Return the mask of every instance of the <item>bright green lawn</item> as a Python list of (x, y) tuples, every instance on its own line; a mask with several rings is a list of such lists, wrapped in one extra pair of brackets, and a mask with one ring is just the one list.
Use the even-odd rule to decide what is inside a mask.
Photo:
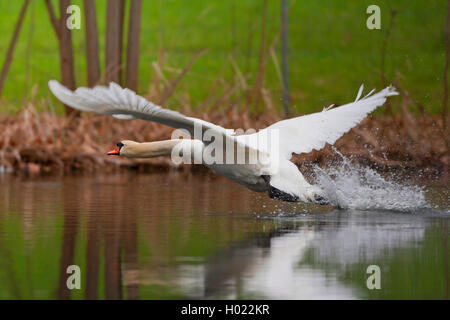
[[(301, 112), (318, 110), (332, 102), (343, 103), (354, 99), (359, 86), (363, 81), (367, 87), (380, 87), (379, 67), (381, 46), (389, 21), (389, 8), (397, 9), (398, 13), (388, 46), (388, 54), (386, 58), (386, 73), (391, 80), (398, 73), (404, 87), (431, 112), (441, 111), (442, 79), (444, 60), (444, 35), (446, 4), (445, 0), (347, 1), (325, 0), (315, 1), (291, 0), (289, 17), (290, 55), (290, 80), (294, 107)], [(212, 84), (224, 65), (225, 69), (224, 77), (229, 80), (233, 79), (234, 73), (228, 59), (233, 47), (232, 25), (235, 20), (236, 61), (244, 73), (248, 67), (253, 76), (248, 81), (252, 84), (258, 63), (262, 1), (239, 0), (144, 0), (143, 11), (140, 70), (140, 93), (146, 93), (150, 79), (155, 76), (150, 63), (158, 58), (158, 47), (167, 52), (167, 64), (174, 68), (183, 68), (198, 48), (210, 48), (196, 63), (177, 88), (176, 94), (188, 92), (193, 109), (198, 106), (207, 98)], [(33, 0), (22, 31), (14, 59), (3, 94), (3, 111), (16, 111), (31, 94), (31, 87), (38, 83), (38, 98), (50, 97), (46, 84), (49, 79), (59, 78), (59, 65), (56, 39), (50, 24), (43, 0)], [(22, 1), (0, 0), (0, 60), (2, 63), (21, 5)], [(77, 85), (85, 85), (84, 29), (74, 31), (74, 45), (76, 63)], [(280, 0), (268, 0), (267, 42), (271, 43), (279, 28), (280, 20)], [(278, 108), (281, 106), (280, 82), (272, 59), (268, 63), (265, 88), (270, 89)], [(366, 9), (369, 4), (377, 4), (381, 7), (382, 30), (367, 30), (366, 25)], [(105, 32), (105, 0), (97, 0), (100, 31)], [(167, 103), (175, 109), (180, 101), (174, 96)], [(166, 71), (167, 78), (173, 78), (177, 74)], [(250, 48), (251, 53), (248, 65), (246, 58)], [(251, 46), (247, 45), (250, 31)], [(233, 2), (236, 9), (233, 19)], [(53, 100), (52, 106), (60, 106)], [(72, 1), (81, 5), (82, 1)]]

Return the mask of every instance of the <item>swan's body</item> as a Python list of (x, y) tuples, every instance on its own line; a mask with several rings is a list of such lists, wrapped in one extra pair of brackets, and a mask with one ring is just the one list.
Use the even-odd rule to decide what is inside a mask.
[[(333, 109), (327, 108), (321, 112), (277, 122), (259, 132), (247, 135), (235, 135), (234, 130), (229, 130), (206, 121), (185, 116), (177, 112), (159, 107), (139, 96), (129, 89), (124, 89), (112, 82), (109, 87), (99, 86), (92, 89), (82, 88), (71, 91), (54, 80), (50, 80), (49, 86), (54, 95), (64, 103), (79, 110), (111, 115), (120, 119), (142, 119), (156, 122), (188, 131), (195, 139), (177, 139), (155, 142), (138, 143), (131, 141), (121, 141), (111, 154), (134, 158), (147, 158), (171, 154), (180, 152), (184, 156), (187, 150), (191, 150), (190, 157), (195, 163), (200, 163), (256, 192), (268, 192), (270, 197), (286, 201), (302, 201), (323, 204), (328, 203), (320, 189), (308, 183), (295, 165), (290, 160), (292, 153), (306, 153), (323, 148), (326, 143), (332, 144), (345, 133), (355, 126), (371, 112), (386, 101), (387, 97), (398, 94), (392, 86), (372, 95), (373, 91), (361, 99), (362, 85), (354, 102)], [(227, 161), (218, 161), (212, 162), (204, 155), (212, 145), (211, 135), (223, 141), (221, 152)], [(253, 162), (249, 160), (244, 163), (236, 161), (236, 156), (227, 149), (226, 145), (233, 145), (237, 154), (244, 154), (250, 159), (258, 159)], [(273, 132), (277, 134), (276, 143), (268, 144), (265, 138)]]

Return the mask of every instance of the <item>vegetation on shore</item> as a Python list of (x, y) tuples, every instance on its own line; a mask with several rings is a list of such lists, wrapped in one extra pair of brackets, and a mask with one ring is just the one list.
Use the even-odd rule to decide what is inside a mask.
[[(115, 170), (121, 168), (131, 168), (143, 170), (149, 170), (157, 168), (182, 169), (195, 169), (200, 166), (175, 166), (168, 157), (135, 160), (106, 156), (107, 151), (111, 150), (118, 141), (125, 139), (140, 141), (151, 141), (169, 139), (173, 129), (159, 124), (140, 120), (126, 121), (114, 119), (112, 117), (88, 114), (78, 118), (63, 117), (49, 111), (37, 112), (31, 102), (19, 114), (0, 117), (0, 163), (3, 169), (19, 172), (34, 173), (42, 173), (104, 170)], [(352, 160), (381, 168), (399, 168), (406, 169), (431, 168), (439, 175), (449, 175), (450, 159), (448, 144), (448, 136), (445, 135), (441, 116), (413, 116), (406, 108), (403, 113), (390, 117), (369, 117), (336, 142), (335, 146), (344, 156), (350, 156)], [(263, 128), (281, 118), (274, 112), (266, 112), (262, 115), (253, 116), (249, 113), (230, 108), (229, 110), (204, 113), (186, 112), (229, 128)], [(322, 150), (294, 156), (294, 162), (302, 165), (314, 163), (325, 165), (338, 156), (330, 145)]]

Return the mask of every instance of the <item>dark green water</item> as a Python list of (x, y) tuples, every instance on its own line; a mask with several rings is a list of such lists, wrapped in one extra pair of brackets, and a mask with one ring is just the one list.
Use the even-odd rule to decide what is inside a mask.
[[(281, 203), (252, 192), (223, 178), (212, 176), (167, 173), (150, 175), (129, 174), (109, 176), (25, 179), (0, 176), (0, 299), (145, 299), (198, 298), (351, 299), (449, 299), (450, 220), (448, 187), (428, 186), (427, 199), (439, 209), (411, 213), (387, 211), (347, 211)], [(68, 290), (66, 269), (70, 265), (80, 266), (81, 289)], [(380, 269), (380, 289), (369, 290), (366, 285), (369, 265), (377, 265)]]

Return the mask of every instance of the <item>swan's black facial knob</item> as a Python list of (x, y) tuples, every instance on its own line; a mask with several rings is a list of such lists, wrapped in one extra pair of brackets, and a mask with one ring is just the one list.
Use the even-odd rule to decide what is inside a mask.
[(116, 144), (117, 148), (107, 153), (107, 155), (120, 155), (120, 152), (121, 148), (125, 145), (121, 142), (119, 142)]

